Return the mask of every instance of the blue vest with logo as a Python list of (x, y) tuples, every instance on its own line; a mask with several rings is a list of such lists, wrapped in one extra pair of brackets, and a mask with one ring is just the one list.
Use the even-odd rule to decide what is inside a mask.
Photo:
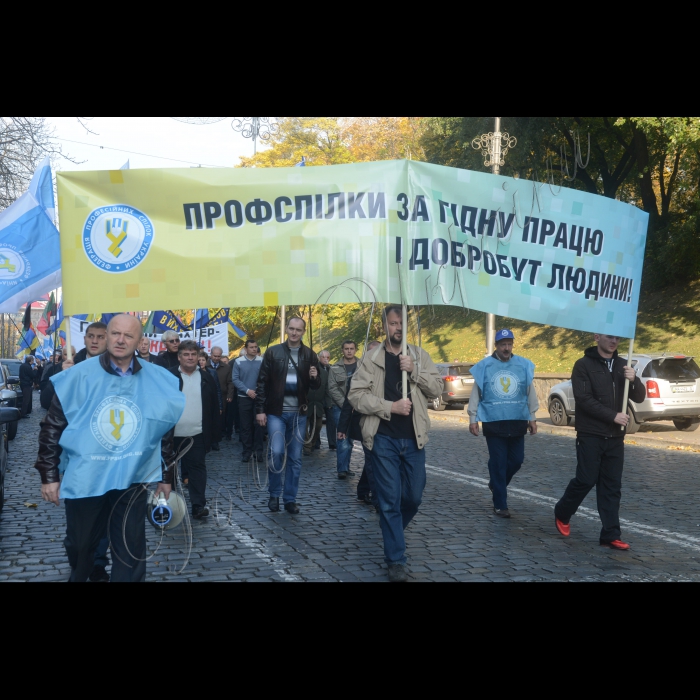
[(505, 363), (493, 357), (487, 358), (472, 368), (471, 372), (479, 388), (481, 397), (477, 417), (480, 422), (489, 423), (504, 421), (530, 421), (528, 390), (534, 379), (535, 365), (527, 359), (517, 356), (512, 356), (511, 360)]
[(51, 378), (68, 423), (59, 443), (63, 450), (59, 469), (64, 473), (60, 496), (65, 499), (77, 499), (101, 496), (113, 490), (125, 490), (133, 485), (158, 482), (162, 479), (161, 440), (177, 423), (184, 412), (185, 400), (176, 377), (163, 369), (146, 363), (141, 363), (141, 370), (134, 376), (121, 377), (110, 374), (103, 369), (98, 358), (93, 358)]

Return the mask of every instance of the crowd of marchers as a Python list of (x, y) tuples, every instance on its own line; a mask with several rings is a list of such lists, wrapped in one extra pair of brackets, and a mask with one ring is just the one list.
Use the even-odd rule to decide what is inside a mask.
[[(178, 478), (187, 489), (193, 519), (205, 520), (208, 516), (206, 456), (237, 433), (242, 446), (242, 462), (257, 461), (268, 468), (269, 512), (299, 516), (303, 460), (321, 447), (324, 418), (328, 448), (337, 453), (337, 478), (345, 481), (354, 475), (350, 468), (355, 442), (363, 447), (364, 465), (356, 497), (378, 511), (390, 582), (408, 581), (405, 531), (419, 512), (426, 483), (426, 449), (430, 431), (428, 404), (443, 393), (443, 379), (427, 352), (410, 344), (404, 354), (404, 332), (401, 307), (390, 306), (382, 312), (386, 338), (370, 343), (360, 359), (355, 341), (343, 342), (341, 360), (332, 365), (329, 350), (317, 354), (303, 343), (307, 323), (297, 316), (288, 320), (285, 341), (262, 352), (250, 337), (234, 363), (218, 347), (208, 356), (194, 341), (181, 341), (176, 333), (165, 333), (166, 352), (154, 357), (137, 318), (119, 314), (108, 325), (94, 323), (86, 330), (85, 349), (72, 357), (65, 350), (41, 372), (41, 404), (47, 411), (41, 426), (37, 467), (42, 477), (42, 498), (57, 505), (65, 501), (67, 528), (65, 545), (72, 572), (71, 581), (107, 581), (110, 552), (112, 582), (145, 581), (147, 560), (145, 525), (155, 483), (155, 498), (169, 500)], [(603, 528), (599, 544), (618, 550), (630, 549), (621, 539), (619, 513), (627, 415), (621, 410), (626, 381), (633, 401), (643, 400), (644, 385), (617, 355), (618, 337), (597, 334), (596, 343), (574, 367), (573, 386), (577, 404), (577, 472), (555, 510), (555, 528), (563, 537), (571, 537), (571, 520), (588, 493), (596, 487)], [(494, 353), (471, 369), (477, 386), (469, 405), (470, 433), (487, 438), (490, 457), (488, 465), (495, 517), (509, 520), (508, 487), (525, 462), (526, 435), (537, 435), (537, 404), (533, 363), (513, 352), (516, 337), (507, 329), (497, 333)], [(23, 380), (35, 385), (39, 375), (28, 360)], [(404, 375), (409, 398), (403, 398)]]

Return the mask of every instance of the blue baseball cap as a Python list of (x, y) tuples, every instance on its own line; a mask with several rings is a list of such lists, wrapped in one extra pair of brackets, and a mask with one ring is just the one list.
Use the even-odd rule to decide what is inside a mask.
[(515, 337), (511, 330), (504, 329), (498, 332), (495, 339), (496, 343), (506, 340), (515, 340)]

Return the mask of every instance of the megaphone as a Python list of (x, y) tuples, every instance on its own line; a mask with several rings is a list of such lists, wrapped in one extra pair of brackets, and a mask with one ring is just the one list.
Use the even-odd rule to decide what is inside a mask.
[(173, 519), (173, 513), (168, 504), (168, 502), (163, 494), (161, 494), (156, 506), (152, 512), (152, 519), (157, 527), (165, 529)]
[(187, 511), (187, 507), (186, 503), (182, 497), (173, 490), (167, 501), (162, 494), (157, 499), (154, 493), (151, 493), (147, 510), (147, 516), (150, 523), (159, 532), (163, 532), (175, 529), (183, 522)]

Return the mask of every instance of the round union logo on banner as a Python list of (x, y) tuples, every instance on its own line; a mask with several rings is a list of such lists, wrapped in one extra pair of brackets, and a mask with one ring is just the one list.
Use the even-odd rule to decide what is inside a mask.
[(504, 371), (496, 374), (492, 381), (492, 389), (497, 396), (504, 399), (513, 399), (517, 397), (519, 392), (520, 381), (516, 375), (510, 372)]
[(0, 248), (0, 285), (14, 285), (29, 278), (31, 274), (31, 265), (29, 261), (22, 251), (9, 244), (3, 244)]
[(84, 250), (89, 260), (98, 268), (109, 273), (122, 273), (130, 271), (142, 263), (148, 255), (154, 239), (154, 228), (150, 219), (142, 212), (126, 205), (115, 205), (94, 210), (88, 217), (84, 226), (83, 239)]
[(132, 402), (124, 398), (113, 396), (104, 400), (95, 411), (91, 420), (91, 430), (96, 440), (106, 449), (114, 453), (121, 453), (130, 447), (139, 435), (142, 424), (142, 417), (140, 409)]

